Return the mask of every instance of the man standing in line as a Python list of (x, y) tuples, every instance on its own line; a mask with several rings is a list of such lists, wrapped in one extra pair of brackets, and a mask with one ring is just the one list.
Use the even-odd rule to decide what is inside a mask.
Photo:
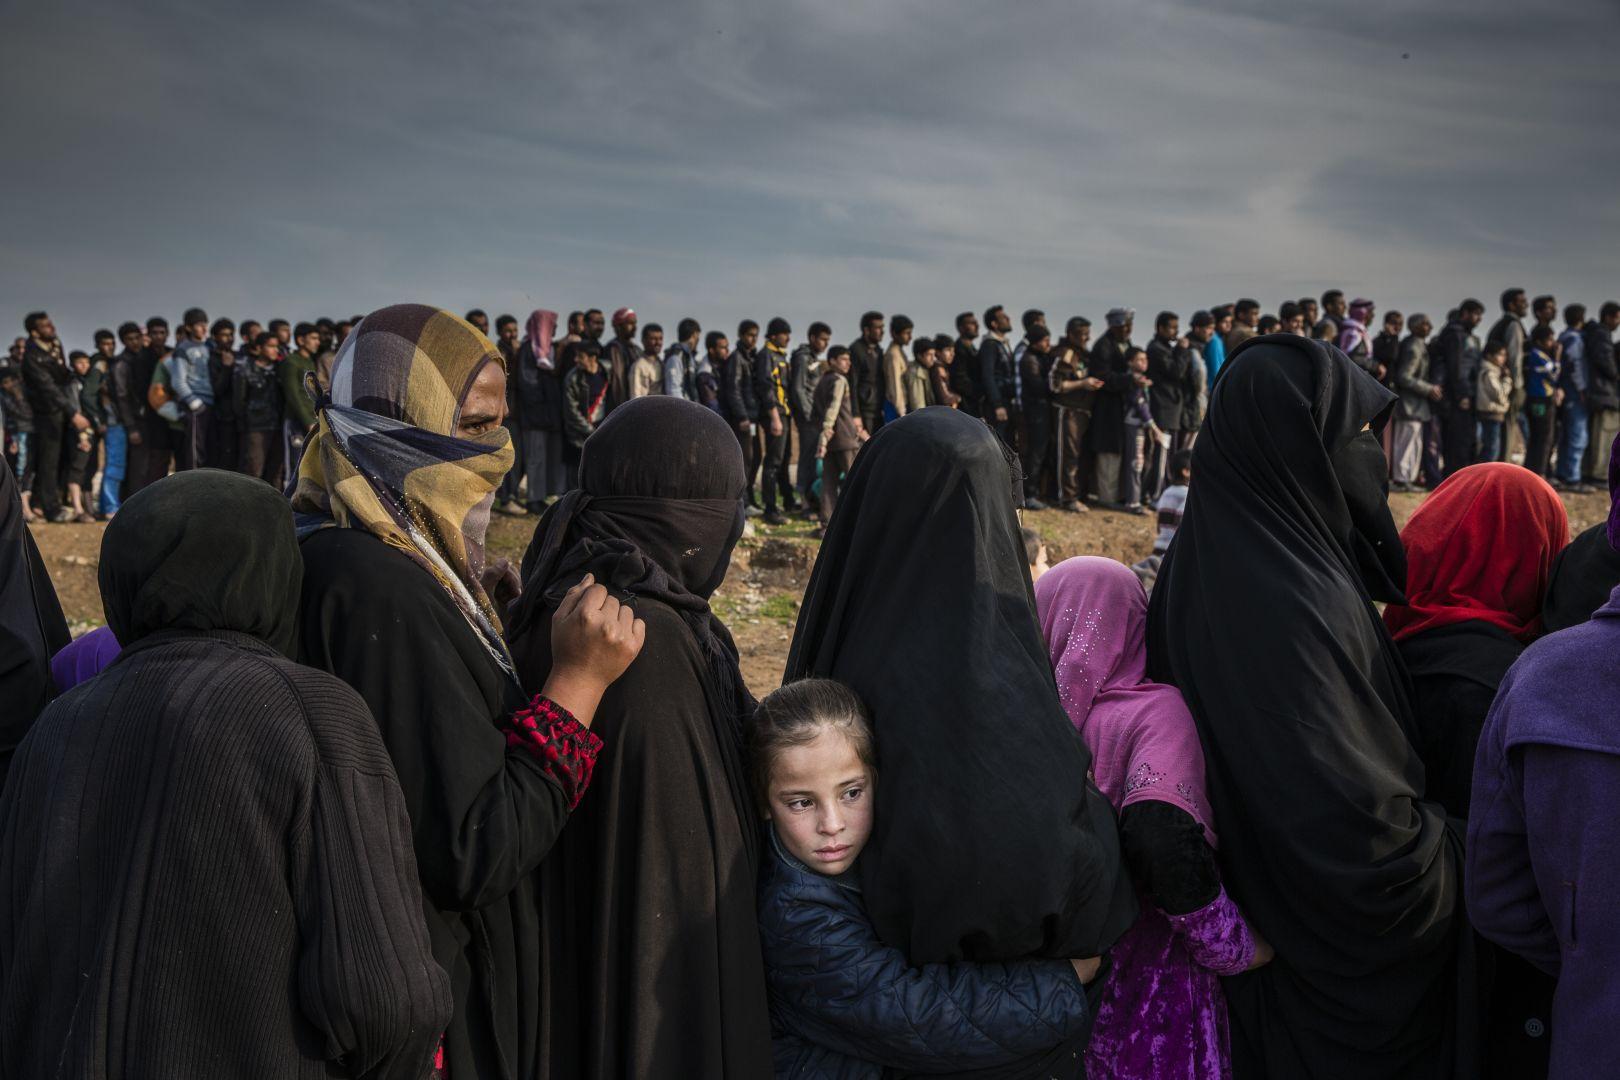
[(1620, 326), (1620, 304), (1610, 300), (1601, 306), (1598, 318), (1587, 322), (1581, 332), (1581, 342), (1589, 378), (1587, 411), (1590, 435), (1583, 458), (1583, 481), (1602, 489), (1608, 481), (1610, 451), (1616, 435), (1620, 433), (1620, 371), (1617, 366), (1613, 337), (1615, 329)]
[(1252, 298), (1244, 298), (1237, 301), (1233, 308), (1233, 316), (1234, 324), (1225, 337), (1223, 363), (1225, 357), (1229, 357), (1243, 342), (1258, 334), (1258, 323), (1260, 315), (1260, 304)]
[[(725, 362), (722, 390), (723, 411), (736, 432), (743, 452), (745, 473), (748, 479), (746, 502), (750, 517), (762, 512), (755, 492), (763, 451), (758, 420), (761, 405), (756, 390), (755, 367), (755, 350), (759, 329), (757, 322), (746, 318), (739, 324), (735, 348)], [(715, 334), (710, 333), (711, 353)]]
[(1404, 322), (1402, 312), (1392, 310), (1386, 313), (1382, 321), (1382, 329), (1374, 339), (1372, 345), (1372, 353), (1374, 364), (1385, 372), (1383, 379), (1386, 385), (1393, 386), (1394, 376), (1399, 358), (1399, 351)]
[(22, 358), (22, 379), (25, 395), (33, 413), (33, 448), (29, 455), (35, 463), (34, 508), (46, 522), (63, 523), (75, 520), (75, 512), (62, 504), (63, 475), (64, 449), (67, 440), (90, 428), (90, 421), (81, 414), (73, 384), (74, 373), (68, 365), (53, 322), (46, 312), (32, 312), (25, 319), (25, 330), (28, 336)]
[[(283, 434), (284, 438), (283, 457), (289, 475), (296, 478), (306, 442), (316, 426), (316, 412), (307, 383), (316, 370), (316, 358), (321, 348), (321, 334), (313, 323), (301, 322), (294, 329), (292, 336), (294, 347), (277, 366), (276, 372), (281, 388), (284, 407)], [(508, 376), (515, 382), (515, 373)]]
[(1053, 362), (1050, 331), (1042, 318), (1030, 323), (1015, 363), (1018, 373), (1019, 414), (1022, 422), (1022, 436), (1018, 445), (1024, 478), (1024, 509), (1034, 511), (1048, 509), (1041, 498), (1050, 461), (1051, 427), (1051, 406), (1048, 381)]
[(983, 417), (982, 400), (983, 392), (979, 385), (976, 359), (978, 351), (979, 325), (977, 317), (972, 311), (965, 311), (956, 316), (955, 325), (958, 335), (954, 346), (952, 363), (953, 372), (963, 389), (959, 406), (962, 410), (975, 417)]
[(1226, 360), (1226, 338), (1233, 328), (1233, 304), (1224, 304), (1210, 310), (1213, 319), (1211, 335), (1204, 348), (1204, 360), (1206, 367), (1208, 385), (1213, 386), (1214, 379)]
[(1301, 316), (1303, 328), (1301, 333), (1307, 337), (1312, 333), (1319, 320), (1319, 307), (1316, 299), (1309, 297), (1301, 297), (1296, 303)]
[(1322, 293), (1322, 318), (1309, 327), (1315, 337), (1328, 341), (1335, 341), (1339, 338), (1347, 309), (1344, 293), (1336, 288)]
[(764, 461), (762, 466), (763, 522), (772, 526), (784, 524), (786, 520), (782, 512), (793, 513), (800, 509), (789, 477), (788, 465), (791, 437), (791, 423), (787, 394), (790, 364), (787, 348), (791, 340), (791, 325), (782, 317), (774, 317), (768, 322), (765, 347), (757, 354), (755, 362), (756, 397), (761, 410), (759, 420), (764, 432)]
[(1458, 307), (1456, 318), (1450, 321), (1440, 335), (1434, 357), (1444, 389), (1444, 409), (1442, 413), (1444, 473), (1448, 476), (1460, 469), (1474, 463), (1478, 445), (1477, 426), (1474, 405), (1480, 362), (1480, 352), (1474, 330), (1482, 319), (1485, 308), (1478, 300), (1469, 298)]
[(907, 371), (914, 363), (911, 346), (914, 329), (914, 321), (902, 314), (897, 314), (890, 319), (890, 344), (884, 354), (882, 365), (883, 397), (882, 408), (885, 423), (906, 415), (909, 407), (904, 385)]
[(177, 432), (150, 404), (149, 391), (160, 365), (166, 364), (172, 352), (169, 342), (170, 328), (166, 320), (157, 315), (147, 321), (144, 342), (136, 364), (132, 364), (134, 379), (132, 391), (148, 404), (143, 412), (140, 427), (142, 444), (145, 450), (145, 471), (141, 474), (135, 474), (137, 490), (167, 476), (175, 460)]
[(1411, 332), (1399, 345), (1394, 366), (1394, 388), (1399, 395), (1392, 422), (1391, 468), (1393, 477), (1392, 490), (1404, 492), (1416, 488), (1425, 441), (1425, 428), (1433, 418), (1435, 405), (1445, 396), (1441, 384), (1429, 381), (1430, 366), (1428, 336), (1432, 330), (1432, 323), (1426, 315), (1414, 312), (1409, 324)]
[(822, 429), (814, 411), (814, 399), (831, 333), (829, 325), (818, 320), (810, 325), (806, 342), (795, 350), (790, 359), (789, 382), (789, 406), (797, 430), (798, 448), (795, 489), (808, 514), (814, 510), (812, 492), (816, 477), (816, 446)]
[(1011, 329), (1011, 319), (1001, 304), (985, 310), (984, 319), (986, 333), (979, 347), (977, 359), (979, 387), (983, 396), (982, 417), (1003, 442), (1011, 445), (1012, 432), (1011, 419), (1016, 389), (1012, 350), (1006, 338)]
[[(1185, 448), (1190, 449), (1207, 412), (1209, 389), (1208, 366), (1204, 351), (1215, 338), (1213, 313), (1206, 310), (1194, 311), (1186, 338), (1191, 359), (1184, 391), (1184, 414)], [(1171, 471), (1167, 463), (1166, 472)]]
[(1531, 308), (1536, 327), (1544, 326), (1552, 329), (1556, 339), (1557, 333), (1555, 323), (1558, 313), (1556, 298), (1548, 293), (1535, 298)]
[[(213, 393), (213, 402), (210, 411), (210, 429), (207, 440), (208, 452), (207, 466), (235, 472), (240, 454), (241, 430), (233, 395), (235, 366), (239, 357), (235, 347), (235, 326), (230, 319), (216, 319), (210, 329), (209, 378)], [(244, 348), (252, 339), (244, 336)]]
[(1559, 410), (1558, 454), (1553, 485), (1559, 489), (1587, 493), (1594, 489), (1584, 481), (1584, 462), (1589, 441), (1589, 416), (1587, 404), (1590, 376), (1584, 353), (1582, 327), (1587, 313), (1583, 304), (1569, 304), (1564, 309), (1566, 328), (1558, 338), (1560, 372), (1557, 384), (1564, 394)]
[(1085, 473), (1082, 468), (1086, 433), (1090, 423), (1095, 395), (1103, 381), (1089, 375), (1090, 358), (1088, 349), (1091, 323), (1083, 317), (1074, 315), (1066, 324), (1065, 335), (1057, 350), (1048, 378), (1048, 385), (1054, 408), (1055, 430), (1054, 434), (1056, 483), (1060, 509), (1070, 512), (1086, 512), (1088, 508), (1083, 501)]
[[(488, 338), (490, 327), (488, 316), (482, 309), (475, 308), (467, 312), (464, 320), (476, 328)], [(337, 342), (341, 346), (341, 336)]]
[(628, 307), (622, 307), (614, 312), (612, 322), (614, 339), (607, 347), (603, 356), (609, 387), (606, 408), (610, 412), (629, 399), (630, 372), (641, 353), (641, 348), (636, 339), (637, 316), (634, 310)]
[(1126, 421), (1127, 398), (1148, 383), (1146, 372), (1132, 372), (1128, 357), (1137, 351), (1131, 342), (1135, 310), (1127, 308), (1113, 308), (1106, 314), (1107, 330), (1092, 350), (1089, 373), (1101, 380), (1094, 402), (1090, 429), (1098, 499), (1106, 507), (1120, 508), (1126, 475), (1124, 454), (1130, 449)]
[(1505, 349), (1507, 370), (1511, 380), (1510, 404), (1506, 419), (1501, 455), (1498, 460), (1508, 461), (1523, 450), (1522, 429), (1525, 394), (1523, 363), (1526, 349), (1526, 332), (1521, 320), (1529, 313), (1529, 302), (1524, 289), (1515, 287), (1504, 290), (1500, 298), (1502, 315), (1489, 331), (1486, 342), (1487, 346), (1501, 344)]
[(663, 395), (665, 379), (663, 355), (663, 330), (660, 324), (650, 323), (641, 328), (641, 346), (639, 355), (632, 365), (628, 377), (629, 386), (628, 391), (630, 399), (652, 395)]
[(506, 376), (506, 414), (503, 425), (509, 433), (514, 453), (513, 461), (496, 494), (494, 509), (515, 516), (527, 513), (521, 493), (522, 480), (526, 472), (523, 455), (524, 442), (519, 395), (520, 387), (516, 357), (519, 345), (519, 325), (514, 315), (502, 313), (495, 321), (496, 338), (495, 344), (505, 363)]
[[(117, 333), (123, 348), (109, 363), (108, 387), (112, 414), (118, 417), (126, 444), (124, 478), (118, 497), (119, 503), (140, 487), (148, 466), (142, 424), (146, 409), (146, 387), (139, 383), (141, 366), (142, 334), (139, 324), (132, 321), (121, 324)], [(103, 477), (104, 491), (107, 479)]]
[(848, 378), (853, 399), (853, 408), (868, 433), (875, 433), (882, 422), (882, 407), (883, 401), (882, 378), (884, 315), (874, 310), (862, 314), (860, 325), (860, 337), (850, 345), (851, 367)]
[(177, 452), (177, 469), (197, 469), (208, 464), (208, 440), (213, 391), (210, 369), (212, 350), (209, 341), (209, 324), (207, 314), (199, 307), (187, 310), (170, 360), (171, 390), (184, 419), (180, 446)]
[[(702, 337), (701, 327), (697, 320), (689, 317), (682, 319), (677, 328), (677, 339), (663, 355), (662, 391), (665, 395), (691, 400), (695, 399), (693, 389), (698, 367), (697, 350)], [(723, 373), (724, 367), (722, 363), (716, 374)]]
[(820, 525), (814, 535), (820, 539), (835, 509), (842, 485), (867, 434), (860, 419), (852, 409), (848, 377), (851, 361), (849, 351), (841, 346), (831, 348), (812, 397), (812, 414), (817, 429), (813, 455), (823, 463), (819, 513)]
[(1170, 440), (1168, 447), (1156, 438), (1149, 447), (1141, 485), (1144, 505), (1155, 505), (1164, 483), (1166, 462), (1171, 453), (1188, 448), (1188, 433), (1185, 421), (1187, 380), (1193, 358), (1187, 339), (1179, 335), (1179, 315), (1164, 310), (1155, 319), (1155, 336), (1147, 347), (1150, 409), (1155, 424)]

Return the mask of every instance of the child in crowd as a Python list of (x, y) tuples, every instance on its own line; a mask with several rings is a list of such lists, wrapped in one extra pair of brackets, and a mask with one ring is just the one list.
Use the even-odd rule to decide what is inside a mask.
[(1049, 570), (1048, 552), (1045, 543), (1034, 529), (1024, 526), (1020, 531), (1027, 563), (1030, 569), (1032, 582), (1037, 581)]
[[(1123, 455), (1125, 497), (1121, 509), (1130, 514), (1141, 515), (1147, 512), (1142, 504), (1143, 492), (1142, 476), (1150, 440), (1164, 442), (1163, 434), (1153, 420), (1148, 393), (1151, 383), (1144, 378), (1143, 382), (1132, 386), (1126, 393), (1125, 440)], [(1132, 347), (1126, 357), (1127, 368), (1134, 374), (1145, 376), (1148, 369), (1148, 355), (1144, 349)]]
[(1098, 974), (1099, 959), (909, 965), (901, 951), (880, 941), (863, 907), (857, 860), (873, 828), (877, 754), (865, 707), (855, 693), (834, 680), (808, 679), (786, 685), (761, 701), (749, 733), (751, 775), (768, 824), (759, 906), (777, 1077), (873, 1078), (893, 1075), (885, 1070), (937, 1073), (1004, 1067), (1029, 1059), (1042, 1075), (1078, 1075), (1078, 1054), (1088, 1035), (1092, 1013), (1086, 987)]
[(32, 490), (35, 478), (31, 450), (33, 434), (33, 415), (32, 408), (24, 392), (19, 372), (15, 367), (0, 368), (0, 416), (3, 416), (5, 459), (17, 478), (21, 501), (23, 520), (30, 523), (37, 522), (40, 516), (31, 508)]
[(74, 442), (67, 457), (66, 486), (68, 494), (67, 504), (74, 514), (74, 520), (83, 523), (95, 521), (94, 516), (87, 511), (86, 489), (92, 486), (96, 467), (96, 440), (99, 432), (104, 430), (104, 419), (99, 400), (99, 379), (93, 381), (93, 389), (86, 389), (92, 382), (93, 367), (90, 357), (84, 351), (76, 350), (70, 354), (70, 365), (73, 374), (71, 389), (77, 409), (89, 422), (89, 427), (73, 433)]
[(1550, 324), (1542, 324), (1534, 328), (1524, 360), (1525, 398), (1524, 411), (1529, 428), (1524, 466), (1539, 476), (1548, 478), (1555, 423), (1559, 407), (1564, 399), (1564, 391), (1557, 386), (1560, 373), (1556, 332)]
[(1063, 707), (1092, 754), (1094, 781), (1119, 812), (1122, 852), (1142, 901), (1139, 919), (1109, 953), (1114, 969), (1104, 988), (1087, 1054), (1087, 1075), (1093, 1080), (1157, 1080), (1168, 1077), (1230, 1077), (1231, 1071), (1227, 1010), (1219, 978), (1254, 969), (1272, 959), (1272, 949), (1255, 934), (1221, 884), (1215, 853), (1217, 838), (1205, 789), (1205, 762), (1192, 716), (1177, 688), (1147, 680), (1147, 596), (1131, 570), (1109, 558), (1083, 557), (1060, 562), (1035, 588), (1037, 606)]
[(868, 437), (861, 420), (856, 416), (849, 384), (852, 357), (847, 347), (834, 346), (829, 352), (812, 398), (812, 419), (819, 433), (815, 454), (822, 463), (820, 486), (820, 524), (814, 536), (821, 537), (834, 512), (841, 489), (858, 451)]
[(1157, 532), (1152, 553), (1141, 561), (1131, 567), (1138, 577), (1147, 593), (1151, 594), (1162, 559), (1181, 524), (1191, 478), (1192, 453), (1189, 449), (1173, 453), (1167, 463), (1168, 484), (1156, 503)]
[(1499, 342), (1488, 345), (1484, 351), (1479, 374), (1475, 407), (1480, 429), (1479, 461), (1494, 462), (1502, 459), (1504, 428), (1511, 401), (1513, 378), (1508, 366), (1506, 346)]

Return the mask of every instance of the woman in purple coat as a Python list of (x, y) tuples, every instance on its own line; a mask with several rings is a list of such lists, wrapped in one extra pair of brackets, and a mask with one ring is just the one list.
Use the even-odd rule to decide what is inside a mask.
[[(1505, 676), (1478, 746), (1469, 821), (1465, 883), (1468, 912), (1478, 932), (1558, 978), (1551, 1020), (1551, 1077), (1620, 1076), (1620, 1042), (1613, 1037), (1613, 1020), (1620, 1015), (1620, 984), (1613, 976), (1620, 959), (1620, 752), (1620, 663), (1620, 590), (1589, 621), (1548, 636), (1531, 645)], [(1620, 550), (1620, 501), (1617, 497), (1608, 528), (1610, 542)], [(1610, 492), (1620, 497), (1620, 470), (1611, 462)]]

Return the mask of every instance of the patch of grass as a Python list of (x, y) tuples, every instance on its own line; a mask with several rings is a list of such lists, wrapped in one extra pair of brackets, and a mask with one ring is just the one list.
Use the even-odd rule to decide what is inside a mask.
[(759, 615), (763, 618), (783, 623), (792, 623), (796, 621), (799, 605), (799, 601), (791, 595), (783, 593), (770, 596), (760, 608)]

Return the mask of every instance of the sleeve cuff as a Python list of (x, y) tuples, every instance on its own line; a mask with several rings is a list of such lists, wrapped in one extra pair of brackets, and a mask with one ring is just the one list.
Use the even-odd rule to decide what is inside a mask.
[(516, 712), (504, 725), (508, 749), (523, 749), (539, 763), (543, 771), (561, 787), (571, 811), (576, 807), (588, 786), (602, 742), (563, 707), (542, 696), (536, 696), (527, 708)]

